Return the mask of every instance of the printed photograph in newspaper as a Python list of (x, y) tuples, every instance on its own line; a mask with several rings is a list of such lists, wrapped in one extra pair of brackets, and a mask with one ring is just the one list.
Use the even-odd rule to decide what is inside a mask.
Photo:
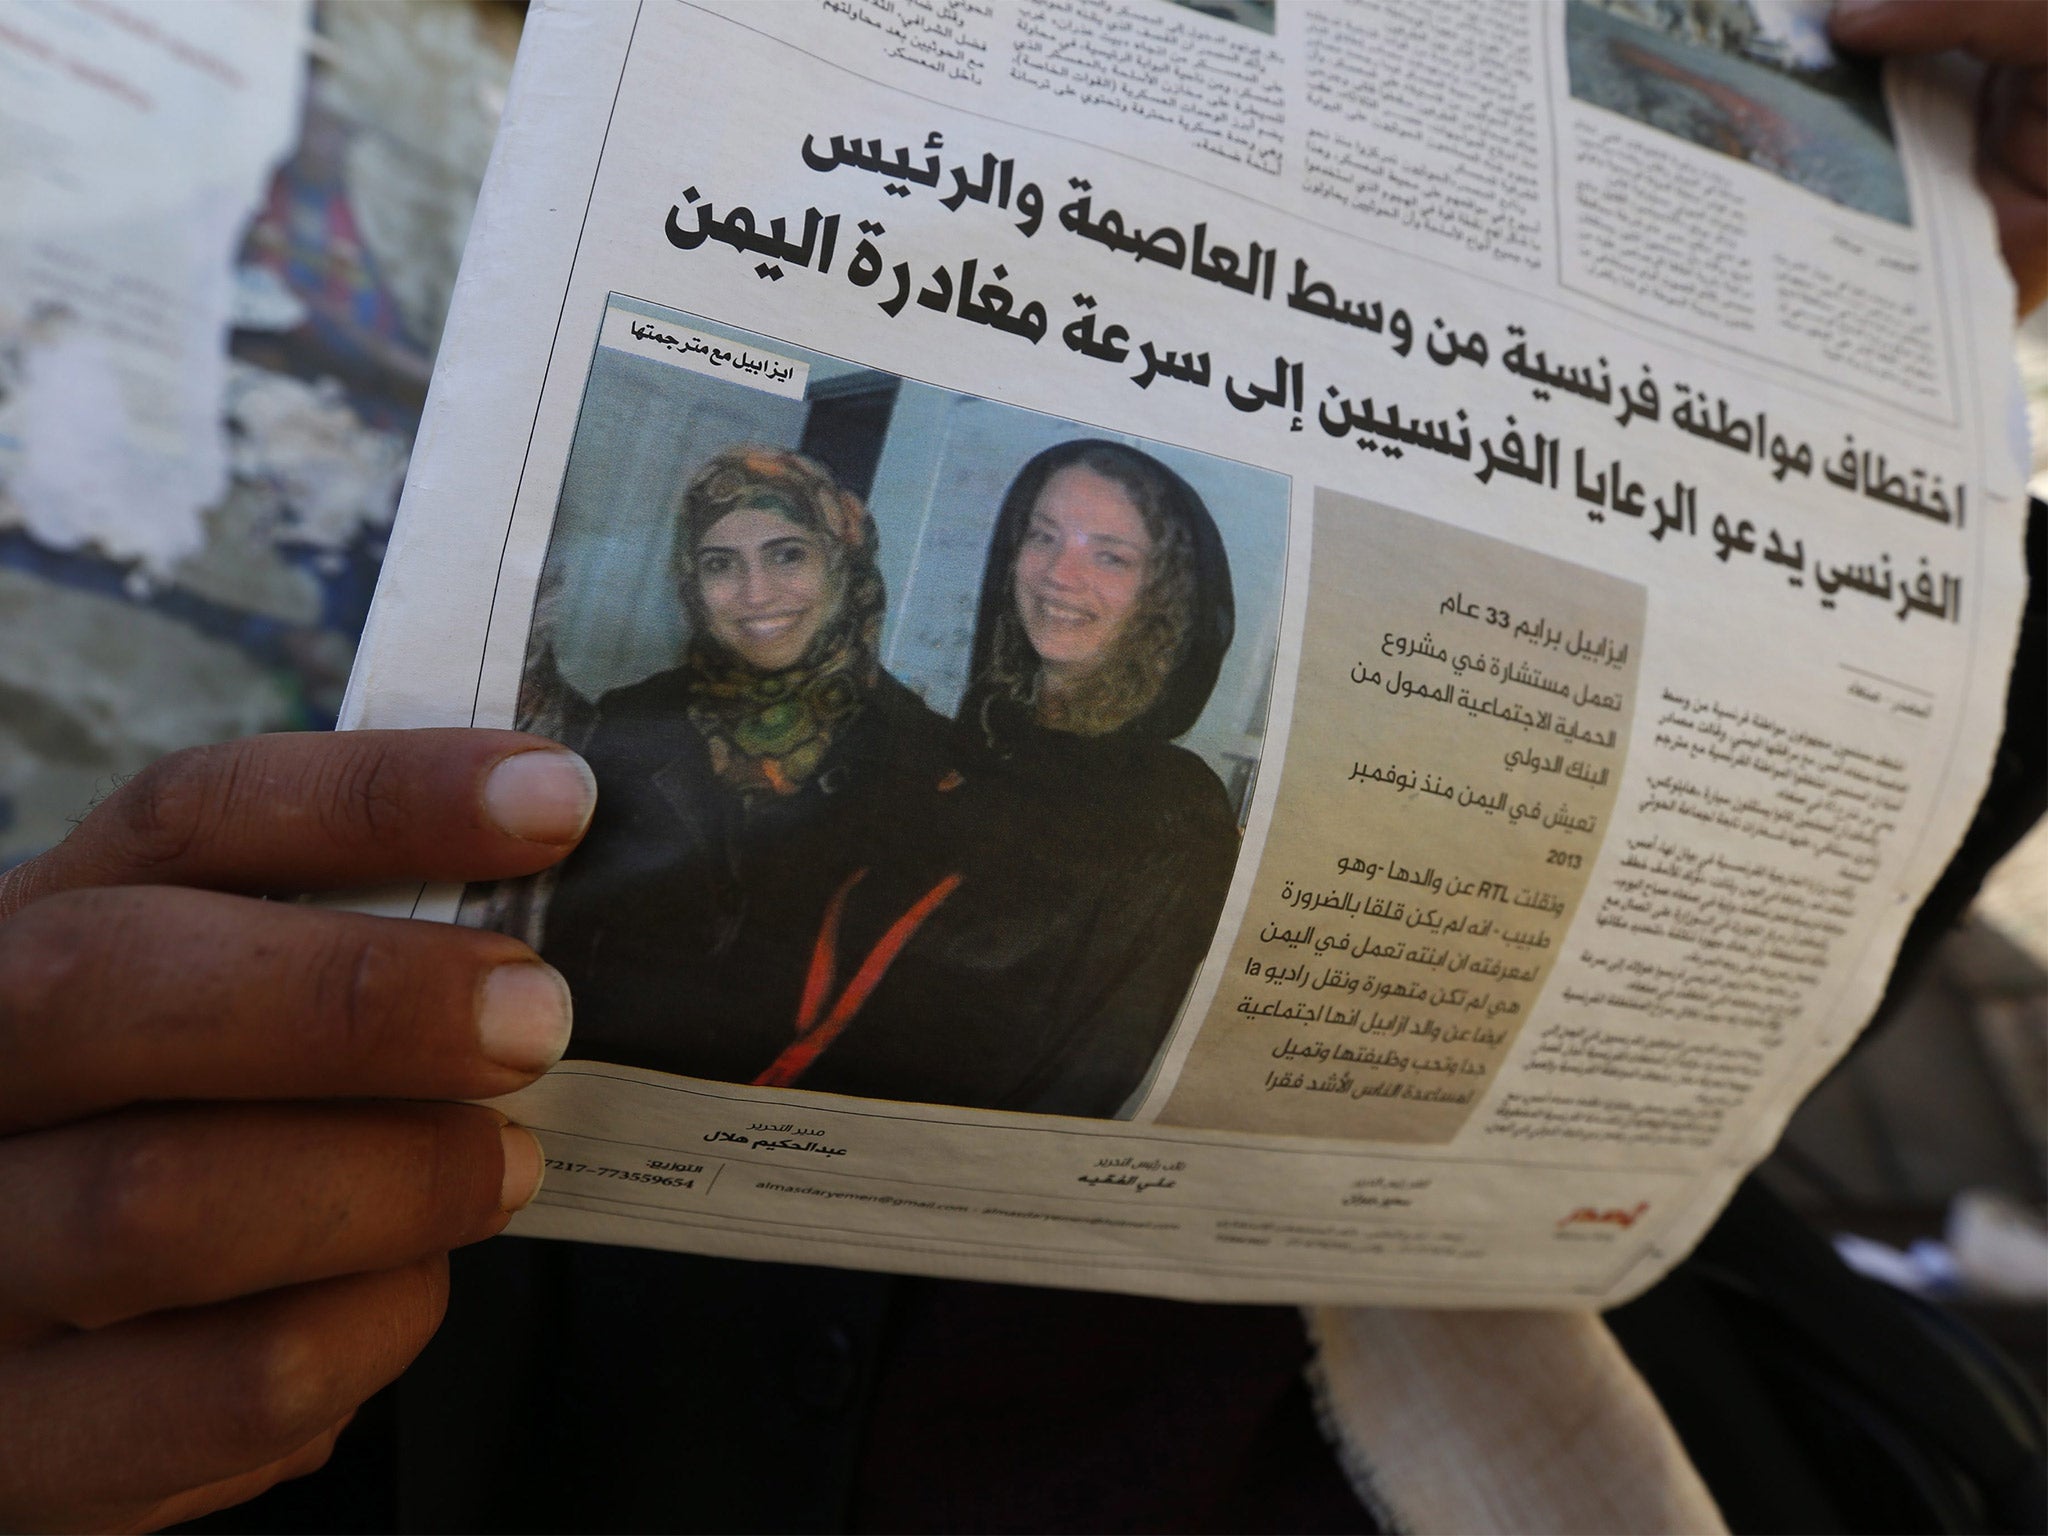
[(1683, 5), (1657, 0), (1570, 0), (1565, 13), (1570, 90), (1574, 98), (1747, 163), (1843, 206), (1901, 225), (1913, 223), (1901, 159), (1878, 72), (1869, 62), (1837, 55), (1827, 36), (1828, 0), (1699, 0)]
[(1224, 906), (1263, 744), (1285, 571), (1288, 477), (913, 381), (616, 295), (608, 304), (574, 436), (526, 647), (518, 723), (577, 746), (599, 776), (600, 805), (587, 842), (545, 883), (473, 890), (465, 917), (527, 936), (569, 979), (579, 1002), (573, 1056), (719, 1081), (950, 1105), (1107, 1118), (1127, 1112), (1180, 1012)]

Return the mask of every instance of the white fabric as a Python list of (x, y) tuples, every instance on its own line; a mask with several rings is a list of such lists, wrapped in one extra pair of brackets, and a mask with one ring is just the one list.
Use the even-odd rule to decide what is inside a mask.
[(1354, 1489), (1387, 1529), (1408, 1533), (1724, 1533), (1726, 1524), (1657, 1402), (1596, 1313), (1450, 1311), (1325, 1307), (1305, 1309), (1308, 1331), (1317, 1351), (1309, 1369), (1324, 1424)]

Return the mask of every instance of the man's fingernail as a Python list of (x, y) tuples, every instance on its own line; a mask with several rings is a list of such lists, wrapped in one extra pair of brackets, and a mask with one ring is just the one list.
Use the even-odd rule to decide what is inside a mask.
[(571, 844), (582, 836), (596, 803), (597, 785), (590, 768), (577, 754), (564, 750), (533, 750), (512, 755), (499, 763), (484, 782), (483, 799), (487, 815), (504, 832), (519, 839), (552, 844)]
[(568, 1045), (572, 1024), (572, 1001), (565, 979), (550, 966), (536, 962), (515, 962), (492, 969), (483, 982), (478, 1017), (481, 1051), (494, 1062), (520, 1072), (540, 1073), (558, 1061)]
[(539, 1142), (530, 1132), (516, 1125), (508, 1124), (500, 1130), (504, 1167), (499, 1208), (506, 1212), (516, 1212), (531, 1202), (541, 1185), (544, 1169), (543, 1155)]

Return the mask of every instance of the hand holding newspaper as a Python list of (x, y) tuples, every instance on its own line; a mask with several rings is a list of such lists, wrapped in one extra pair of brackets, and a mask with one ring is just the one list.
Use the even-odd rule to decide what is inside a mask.
[(1810, 8), (1729, 6), (1716, 25), (1669, 31), (1621, 0), (1528, 6), (1289, 5), (1244, 24), (1144, 0), (837, 0), (774, 7), (650, 0), (636, 7), (534, 11), (345, 724), (519, 726), (575, 746), (599, 776), (598, 818), (576, 856), (537, 879), (393, 895), (386, 908), (500, 928), (530, 941), (572, 981), (579, 1017), (569, 1062), (504, 1103), (547, 1147), (548, 1182), (515, 1231), (738, 1255), (1224, 1299), (1587, 1308), (1636, 1294), (1685, 1252), (1874, 1006), (1906, 921), (1968, 824), (1994, 749), (2020, 602), (2021, 469), (2006, 429), (2010, 295), (1968, 167), (1969, 117), (1929, 65), (1876, 80), (1829, 53)]

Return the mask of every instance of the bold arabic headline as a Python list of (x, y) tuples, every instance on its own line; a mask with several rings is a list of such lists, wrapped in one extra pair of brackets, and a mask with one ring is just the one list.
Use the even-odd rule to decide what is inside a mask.
[[(1376, 298), (1344, 298), (1297, 256), (1283, 303), (1304, 315), (1386, 338), (1393, 356), (1446, 368), (1495, 366), (1530, 383), (1537, 402), (1568, 396), (1597, 408), (1618, 427), (1665, 424), (1751, 462), (1777, 482), (1815, 474), (1840, 491), (1959, 531), (1966, 525), (1966, 488), (1961, 478), (1900, 466), (1846, 435), (1838, 451), (1822, 458), (1806, 438), (1774, 428), (1766, 411), (1731, 410), (1728, 400), (1674, 382), (1671, 405), (1646, 362), (1637, 381), (1616, 383), (1605, 355), (1590, 364), (1556, 362), (1516, 324), (1504, 328), (1510, 343), (1497, 354), (1486, 333), (1434, 318), (1423, 336), (1407, 309)], [(1324, 383), (1312, 417), (1323, 433), (1393, 459), (1421, 451), (1470, 465), (1482, 486), (1500, 476), (1570, 493), (1593, 523), (1630, 519), (1654, 540), (1701, 540), (1698, 487), (1681, 479), (1654, 496), (1628, 472), (1622, 457), (1569, 443), (1560, 434), (1522, 430), (1514, 414), (1478, 438), (1466, 409), (1437, 419)], [(1917, 613), (1960, 623), (1963, 580), (1922, 556), (1911, 576), (1884, 551), (1874, 562), (1809, 559), (1806, 538), (1716, 512), (1705, 528), (1715, 560), (1754, 556), (1785, 571), (1788, 586), (1812, 589), (1826, 610), (1844, 593), (1887, 604), (1902, 622)], [(894, 319), (912, 305), (1040, 345), (1051, 327), (1047, 306), (1036, 298), (1019, 303), (1005, 265), (972, 258), (934, 268), (920, 288), (908, 261), (888, 262), (878, 241), (887, 233), (881, 222), (864, 218), (843, 276), (854, 287), (894, 286), (877, 307)], [(1093, 183), (1077, 176), (1067, 183), (1074, 196), (1054, 213), (1059, 231), (1260, 302), (1273, 302), (1280, 252), (1253, 240), (1239, 247), (1213, 240), (1209, 223), (1144, 229), (1114, 208), (1096, 210)], [(885, 177), (884, 193), (902, 198), (952, 182), (939, 204), (954, 213), (970, 202), (1017, 215), (1014, 228), (1030, 239), (1044, 228), (1047, 199), (1037, 182), (1018, 179), (1015, 162), (984, 151), (977, 169), (945, 164), (943, 135), (929, 133), (920, 165), (903, 146), (884, 156), (881, 141), (833, 136), (824, 150), (807, 135), (801, 159), (814, 173), (857, 170)], [(836, 256), (842, 215), (805, 208), (800, 238), (791, 238), (784, 216), (761, 221), (749, 206), (716, 207), (691, 185), (666, 215), (665, 238), (680, 251), (716, 245), (761, 258), (753, 270), (763, 281), (780, 282), (790, 266), (829, 277)], [(1121, 369), (1136, 352), (1142, 364), (1129, 381), (1143, 390), (1162, 380), (1207, 391), (1212, 385), (1211, 353), (1133, 340), (1127, 328), (1098, 313), (1094, 297), (1077, 292), (1059, 339), (1074, 354)], [(1286, 431), (1303, 432), (1315, 386), (1302, 363), (1281, 355), (1247, 373), (1226, 373), (1221, 394), (1240, 413), (1273, 412)], [(1567, 483), (1561, 472), (1568, 448), (1573, 471)]]

